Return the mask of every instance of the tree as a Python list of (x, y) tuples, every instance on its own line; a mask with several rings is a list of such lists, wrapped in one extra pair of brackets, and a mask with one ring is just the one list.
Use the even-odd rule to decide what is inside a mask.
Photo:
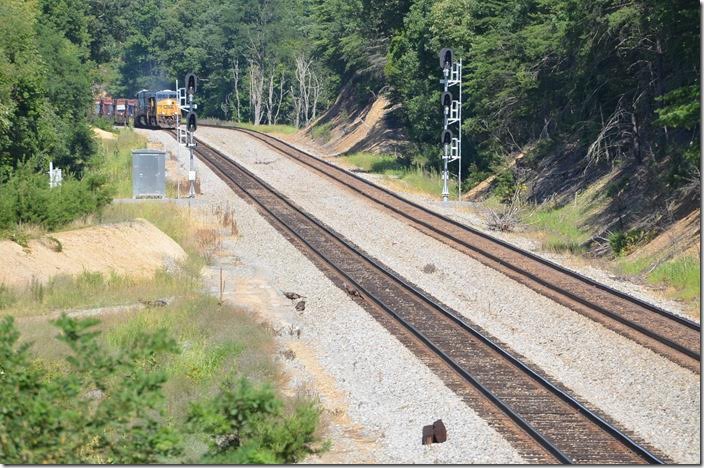
[(154, 370), (154, 360), (162, 353), (176, 351), (175, 342), (167, 337), (163, 331), (155, 334), (138, 334), (130, 347), (114, 355), (99, 345), (94, 327), (99, 322), (95, 319), (78, 320), (63, 316), (55, 322), (61, 333), (58, 338), (72, 351), (66, 359), (70, 372), (52, 377), (45, 368), (31, 360), (29, 353), (30, 343), (18, 344), (19, 335), (10, 316), (0, 320), (0, 457), (5, 463), (22, 464), (116, 463), (121, 464), (136, 464), (155, 463), (180, 452), (180, 437), (176, 431), (161, 422), (162, 386), (166, 379), (164, 373)]

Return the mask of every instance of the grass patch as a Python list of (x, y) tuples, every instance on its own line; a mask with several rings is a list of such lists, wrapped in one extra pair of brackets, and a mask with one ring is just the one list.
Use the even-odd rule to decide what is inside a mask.
[(225, 305), (219, 305), (215, 298), (197, 293), (184, 297), (163, 309), (148, 309), (130, 313), (128, 317), (113, 315), (104, 318), (102, 326), (106, 329), (105, 338), (110, 347), (117, 349), (131, 345), (140, 332), (155, 332), (163, 328), (175, 339), (181, 351), (177, 354), (168, 356), (157, 364), (167, 373), (168, 381), (165, 389), (169, 419), (178, 420), (184, 416), (190, 401), (213, 395), (226, 376), (245, 377), (253, 381), (276, 383), (280, 378), (279, 371), (273, 360), (274, 348), (273, 336), (268, 330), (257, 323), (246, 313)]
[(677, 259), (671, 260), (660, 265), (648, 275), (647, 279), (652, 282), (657, 283), (662, 283), (675, 288), (675, 297), (681, 299), (691, 301), (699, 298), (700, 293), (701, 265), (698, 258), (688, 256)]
[(522, 221), (537, 231), (541, 231), (544, 236), (543, 243), (543, 248), (550, 251), (559, 252), (583, 253), (585, 248), (581, 246), (591, 237), (590, 233), (582, 227), (583, 221), (592, 208), (591, 204), (577, 198), (575, 202), (566, 204), (556, 208), (546, 204), (524, 215)]
[(637, 258), (633, 260), (625, 258), (617, 261), (616, 266), (618, 272), (625, 275), (636, 276), (641, 276), (650, 284), (656, 286), (663, 286), (670, 289), (668, 296), (687, 302), (694, 302), (698, 311), (699, 307), (701, 266), (699, 259), (693, 256), (684, 256), (679, 258), (669, 260), (662, 263), (650, 271), (656, 260), (652, 258)]
[(96, 272), (84, 272), (77, 276), (63, 275), (54, 276), (46, 283), (33, 281), (23, 288), (0, 287), (0, 315), (10, 315), (21, 317), (41, 315), (51, 311), (89, 307), (101, 307), (135, 303), (141, 299), (150, 300), (173, 296), (195, 288), (198, 280), (186, 270), (176, 273), (168, 273), (164, 271), (157, 271), (152, 277), (138, 278), (115, 274), (106, 275)]
[(332, 122), (327, 122), (327, 123), (319, 125), (314, 126), (311, 130), (311, 135), (314, 140), (324, 143), (327, 143), (331, 138)]
[[(402, 162), (398, 157), (388, 154), (376, 154), (364, 152), (359, 152), (340, 157), (339, 161), (342, 165), (359, 169), (366, 172), (384, 175), (384, 183), (397, 190), (421, 194), (439, 199), (442, 187), (442, 178), (440, 172), (432, 169), (425, 169), (421, 164), (410, 167)], [(451, 196), (457, 192), (457, 181), (451, 179), (448, 185)]]
[(128, 198), (132, 197), (132, 163), (131, 150), (139, 148), (145, 148), (147, 143), (147, 139), (137, 133), (130, 127), (120, 129), (115, 140), (100, 140), (101, 147), (100, 151), (104, 160), (104, 165), (103, 170), (113, 187), (113, 193), (116, 198)]
[(340, 157), (339, 159), (343, 164), (352, 166), (366, 172), (381, 173), (391, 174), (404, 171), (406, 169), (395, 156), (386, 154), (376, 154), (365, 152), (359, 152)]

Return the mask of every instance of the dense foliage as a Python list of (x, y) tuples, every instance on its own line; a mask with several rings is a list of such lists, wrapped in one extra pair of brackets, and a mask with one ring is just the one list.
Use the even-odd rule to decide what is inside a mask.
[(439, 72), (435, 53), (443, 46), (453, 47), (464, 64), (466, 139), (469, 144), (463, 157), (476, 168), (486, 169), (503, 155), (539, 140), (558, 145), (576, 145), (585, 158), (594, 162), (619, 159), (642, 161), (671, 157), (670, 176), (676, 178), (698, 167), (699, 143), (699, 5), (685, 0), (666, 2), (635, 0), (625, 2), (610, 0), (514, 0), (510, 1), (444, 0), (416, 0), (405, 18), (403, 30), (393, 36), (386, 73), (394, 88), (396, 99), (404, 103), (404, 111), (411, 136), (418, 144), (434, 143), (437, 136), (439, 90), (436, 82)]
[(96, 329), (97, 319), (75, 319), (63, 316), (54, 323), (61, 330), (58, 338), (69, 349), (64, 364), (51, 364), (34, 358), (30, 352), (31, 343), (22, 343), (11, 317), (0, 318), (0, 459), (6, 464), (60, 464), (83, 463), (146, 464), (172, 462), (183, 456), (185, 441), (199, 439), (210, 447), (208, 453), (198, 453), (199, 461), (207, 463), (293, 463), (318, 450), (319, 439), (316, 433), (320, 411), (311, 401), (295, 401), (289, 409), (269, 385), (256, 386), (243, 377), (234, 383), (224, 383), (220, 392), (210, 399), (190, 402), (191, 408), (187, 423), (169, 412), (164, 394), (169, 375), (164, 364), (168, 358), (183, 351), (163, 328), (151, 333), (137, 330), (117, 350), (105, 345)]
[[(100, 178), (86, 174), (94, 159), (96, 148), (89, 124), (88, 113), (92, 97), (91, 87), (94, 68), (89, 52), (90, 37), (88, 31), (90, 18), (86, 2), (45, 0), (34, 2), (7, 0), (0, 3), (0, 20), (11, 27), (1, 28), (0, 38), (0, 232), (18, 222), (31, 222), (54, 228), (77, 217), (96, 210), (110, 200)], [(65, 186), (50, 192), (46, 175), (50, 160), (68, 176)]]
[(0, 458), (4, 463), (21, 464), (41, 464), (102, 463), (135, 464), (154, 463), (181, 452), (179, 433), (161, 422), (163, 397), (161, 388), (166, 379), (164, 373), (154, 369), (155, 357), (161, 353), (177, 351), (175, 342), (161, 333), (139, 335), (130, 348), (125, 348), (120, 354), (112, 355), (99, 345), (96, 333), (91, 328), (98, 323), (95, 319), (77, 320), (64, 316), (55, 323), (62, 330), (59, 339), (67, 345), (71, 352), (67, 359), (70, 371), (55, 373), (33, 361), (28, 351), (29, 343), (18, 344), (19, 334), (14, 327), (10, 316), (0, 320)]

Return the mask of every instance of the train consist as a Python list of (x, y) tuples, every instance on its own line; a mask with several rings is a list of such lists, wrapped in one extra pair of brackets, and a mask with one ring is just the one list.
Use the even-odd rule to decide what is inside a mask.
[(177, 128), (177, 117), (180, 113), (176, 91), (168, 90), (157, 91), (144, 90), (137, 92), (137, 99), (114, 98), (107, 96), (95, 100), (95, 115), (114, 120), (114, 125), (129, 125), (131, 121), (135, 127), (144, 128)]

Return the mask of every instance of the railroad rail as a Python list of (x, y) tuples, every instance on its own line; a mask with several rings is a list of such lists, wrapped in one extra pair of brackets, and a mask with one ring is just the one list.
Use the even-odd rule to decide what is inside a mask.
[(410, 225), (561, 304), (598, 322), (679, 364), (699, 374), (700, 366), (701, 328), (699, 324), (600, 283), (551, 261), (435, 212), (329, 162), (316, 157), (270, 135), (243, 128), (216, 126), (241, 132), (259, 140), (286, 156), (371, 201)]
[(265, 219), (290, 240), (330, 278), (368, 310), (374, 310), (404, 328), (405, 332), (421, 343), (424, 355), (419, 357), (427, 363), (428, 359), (441, 361), (463, 379), (465, 385), (497, 407), (507, 420), (524, 434), (523, 444), (532, 444), (540, 448), (545, 455), (544, 461), (563, 463), (620, 463), (662, 463), (661, 459), (532, 369), (461, 316), (380, 263), (295, 204), (282, 194), (239, 164), (199, 140), (196, 155), (244, 199), (255, 206)]

